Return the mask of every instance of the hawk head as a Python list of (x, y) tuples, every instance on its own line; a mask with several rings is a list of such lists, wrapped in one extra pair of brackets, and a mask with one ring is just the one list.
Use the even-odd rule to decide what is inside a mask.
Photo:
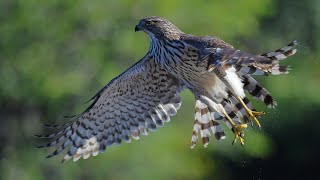
[(135, 27), (135, 31), (139, 31), (141, 30), (145, 32), (150, 35), (151, 38), (167, 38), (172, 40), (177, 39), (178, 39), (183, 32), (169, 21), (161, 17), (154, 16), (150, 16), (140, 20), (140, 21)]

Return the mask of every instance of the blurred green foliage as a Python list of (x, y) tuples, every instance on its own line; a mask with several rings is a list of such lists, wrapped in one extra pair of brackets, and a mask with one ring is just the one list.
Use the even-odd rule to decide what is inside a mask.
[[(273, 179), (307, 177), (313, 177), (317, 175), (315, 170), (320, 159), (318, 155), (320, 134), (318, 128), (320, 124), (317, 115), (320, 111), (319, 81), (320, 77), (319, 49), (320, 45), (320, 1), (314, 0), (301, 1), (297, 0), (275, 0), (209, 1), (159, 0), (155, 1), (141, 0), (137, 1), (125, 0), (93, 0), (89, 1), (57, 0), (1, 0), (0, 5), (0, 117), (2, 125), (0, 129), (0, 179), (175, 179)], [(149, 49), (149, 38), (145, 33), (134, 33), (134, 26), (142, 18), (151, 15), (163, 16), (171, 21), (187, 33), (198, 35), (213, 35), (218, 36), (240, 49), (261, 53), (278, 48), (297, 38), (301, 43), (298, 55), (288, 60), (285, 64), (290, 64), (293, 70), (289, 75), (278, 77), (258, 77), (279, 102), (277, 110), (267, 110), (262, 104), (256, 103), (258, 109), (266, 110), (268, 114), (262, 118), (263, 130), (249, 129), (246, 135), (246, 144), (244, 148), (237, 144), (231, 147), (232, 133), (228, 132), (228, 139), (221, 142), (212, 141), (206, 149), (199, 144), (193, 151), (189, 149), (192, 130), (194, 101), (191, 93), (186, 91), (182, 94), (184, 103), (177, 116), (163, 128), (133, 143), (111, 148), (104, 154), (74, 163), (59, 164), (60, 157), (52, 159), (43, 158), (51, 151), (33, 148), (40, 142), (31, 136), (42, 132), (40, 123), (62, 123), (68, 120), (63, 115), (77, 114), (85, 109), (87, 100), (110, 80), (142, 57)]]

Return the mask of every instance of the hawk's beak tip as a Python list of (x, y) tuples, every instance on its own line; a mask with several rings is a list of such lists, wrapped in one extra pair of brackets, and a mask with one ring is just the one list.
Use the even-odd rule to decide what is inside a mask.
[(135, 32), (140, 31), (141, 30), (139, 26), (137, 24), (135, 27)]

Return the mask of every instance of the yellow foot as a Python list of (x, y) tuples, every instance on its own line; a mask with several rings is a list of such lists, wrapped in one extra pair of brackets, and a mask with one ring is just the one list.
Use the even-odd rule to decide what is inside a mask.
[(261, 127), (261, 125), (259, 121), (256, 117), (262, 115), (266, 113), (262, 111), (261, 112), (253, 111), (249, 110), (251, 109), (245, 108), (247, 113), (251, 120), (252, 121), (253, 121), (257, 124), (260, 129)]
[(262, 115), (266, 113), (264, 112), (259, 112), (250, 110), (246, 105), (242, 99), (243, 98), (238, 97), (237, 98), (242, 105), (249, 117), (251, 121), (251, 125), (253, 126), (253, 121), (257, 124), (260, 129), (261, 127), (261, 125), (259, 121), (256, 117)]
[(233, 140), (232, 144), (235, 144), (237, 140), (238, 138), (242, 146), (244, 146), (244, 134), (243, 129), (247, 128), (247, 125), (246, 124), (236, 125), (234, 123), (233, 128), (234, 129), (232, 129), (235, 136), (234, 140)]
[(227, 121), (231, 124), (233, 133), (234, 133), (235, 137), (232, 143), (233, 144), (235, 144), (237, 140), (238, 138), (242, 146), (244, 146), (244, 134), (243, 129), (246, 129), (247, 128), (247, 124), (235, 124), (228, 114), (226, 113), (225, 109), (222, 109), (223, 113), (224, 114)]

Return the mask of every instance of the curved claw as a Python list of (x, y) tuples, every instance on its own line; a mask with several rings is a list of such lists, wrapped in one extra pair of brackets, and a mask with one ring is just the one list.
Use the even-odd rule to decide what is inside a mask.
[(252, 109), (249, 109), (243, 101), (242, 98), (238, 97), (237, 98), (245, 110), (251, 120), (251, 126), (254, 126), (252, 125), (252, 121), (253, 121), (257, 124), (260, 129), (261, 129), (261, 125), (259, 121), (256, 117), (262, 115), (266, 113), (262, 111), (261, 112), (250, 110)]
[(262, 111), (261, 112), (253, 111), (252, 111), (248, 109), (247, 112), (247, 114), (251, 117), (249, 118), (254, 120), (253, 121), (257, 124), (260, 129), (261, 129), (261, 125), (259, 121), (256, 117), (262, 115), (266, 113)]
[(233, 130), (233, 131), (235, 135), (235, 137), (232, 143), (232, 145), (236, 143), (237, 139), (239, 139), (241, 145), (244, 146), (244, 134), (243, 129), (247, 128), (247, 124), (242, 124), (240, 125), (234, 125)]
[(241, 145), (244, 146), (244, 141), (245, 139), (244, 138), (240, 136), (235, 134), (235, 138), (232, 143), (233, 146), (236, 142), (238, 138), (239, 140)]

